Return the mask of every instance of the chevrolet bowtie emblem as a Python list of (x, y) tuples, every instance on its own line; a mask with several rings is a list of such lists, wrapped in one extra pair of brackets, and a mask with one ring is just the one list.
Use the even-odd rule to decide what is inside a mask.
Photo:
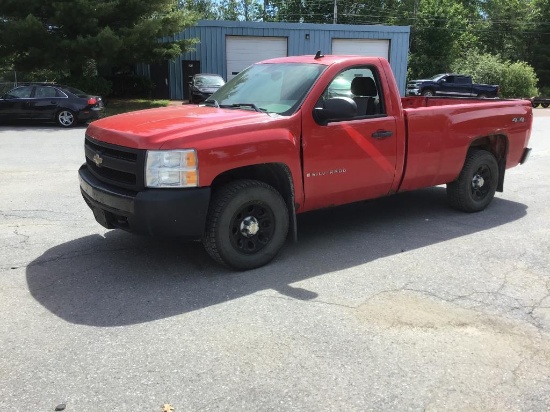
[(100, 167), (103, 161), (103, 158), (99, 155), (101, 154), (97, 153), (93, 156), (93, 162), (99, 167)]

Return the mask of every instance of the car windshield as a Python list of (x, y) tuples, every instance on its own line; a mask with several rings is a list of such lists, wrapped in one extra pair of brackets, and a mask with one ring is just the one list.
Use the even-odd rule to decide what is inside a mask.
[(88, 94), (80, 90), (73, 87), (66, 86), (62, 88), (76, 95), (81, 98), (88, 97)]
[(197, 86), (210, 87), (219, 87), (225, 84), (224, 79), (219, 76), (198, 76), (196, 77), (195, 78), (195, 83)]
[(253, 65), (243, 71), (223, 86), (208, 99), (206, 103), (215, 102), (221, 107), (231, 107), (252, 110), (259, 110), (282, 115), (292, 115), (301, 104), (306, 94), (327, 66), (309, 63), (264, 63)]

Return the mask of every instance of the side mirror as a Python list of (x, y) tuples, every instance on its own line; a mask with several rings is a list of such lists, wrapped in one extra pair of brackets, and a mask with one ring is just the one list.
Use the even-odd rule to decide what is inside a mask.
[(323, 106), (314, 108), (313, 112), (313, 116), (316, 122), (321, 125), (327, 125), (330, 121), (334, 121), (350, 119), (356, 116), (357, 112), (357, 104), (353, 99), (346, 97), (333, 97), (335, 98), (330, 98), (324, 101)]

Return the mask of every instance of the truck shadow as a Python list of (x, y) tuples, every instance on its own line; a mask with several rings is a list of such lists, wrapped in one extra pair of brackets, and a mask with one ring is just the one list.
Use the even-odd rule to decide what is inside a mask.
[(444, 188), (436, 187), (303, 215), (299, 219), (299, 242), (295, 244), (289, 242), (275, 261), (264, 267), (246, 272), (232, 272), (215, 265), (205, 253), (200, 243), (159, 240), (135, 236), (121, 231), (109, 231), (105, 236), (93, 235), (71, 241), (50, 249), (27, 266), (27, 282), (32, 296), (53, 314), (71, 323), (103, 327), (109, 327), (142, 323), (190, 312), (270, 289), (296, 299), (308, 300), (316, 298), (316, 293), (291, 286), (296, 282), (335, 271), (357, 266), (375, 260), (497, 227), (524, 217), (528, 208), (522, 204), (497, 198), (484, 213), (468, 214), (454, 211), (446, 205)]

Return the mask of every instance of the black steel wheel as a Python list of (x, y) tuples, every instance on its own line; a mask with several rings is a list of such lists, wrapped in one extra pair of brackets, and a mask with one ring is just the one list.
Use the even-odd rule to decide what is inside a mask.
[(234, 269), (243, 270), (252, 269), (265, 265), (274, 258), (284, 244), (288, 232), (289, 222), (288, 209), (281, 195), (272, 187), (263, 182), (252, 180), (238, 180), (229, 183), (214, 193), (211, 201), (203, 243), (206, 250), (213, 259), (219, 263)]
[(495, 156), (489, 151), (478, 149), (471, 149), (467, 155), (465, 163), (458, 179), (451, 183), (447, 184), (447, 195), (450, 205), (459, 210), (467, 212), (477, 212), (485, 209), (493, 199), (497, 187), (499, 176), (499, 171), (497, 162)]

